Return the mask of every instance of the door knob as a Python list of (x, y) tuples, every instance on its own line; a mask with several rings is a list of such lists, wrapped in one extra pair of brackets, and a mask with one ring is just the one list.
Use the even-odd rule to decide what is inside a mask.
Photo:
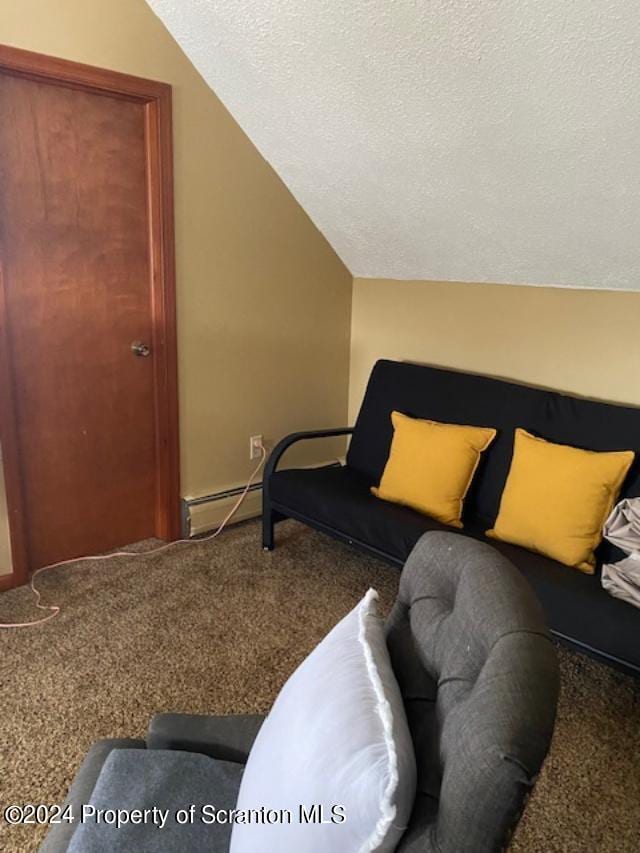
[(138, 357), (148, 357), (150, 354), (150, 347), (142, 342), (140, 341), (134, 341), (131, 345), (131, 349), (134, 355)]

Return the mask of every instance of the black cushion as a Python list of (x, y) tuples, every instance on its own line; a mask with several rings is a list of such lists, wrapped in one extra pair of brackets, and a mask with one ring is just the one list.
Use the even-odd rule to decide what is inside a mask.
[[(640, 611), (629, 604), (608, 594), (601, 586), (600, 573), (589, 575), (563, 565), (551, 559), (516, 546), (494, 540), (486, 540), (515, 564), (532, 586), (544, 608), (548, 624), (555, 633), (591, 651), (607, 655), (612, 661), (631, 665), (640, 671), (640, 645), (637, 640), (640, 633)], [(475, 532), (476, 538), (483, 538)]]
[[(451, 530), (438, 522), (410, 509), (380, 500), (369, 494), (370, 480), (360, 472), (346, 466), (311, 469), (282, 470), (273, 475), (270, 485), (272, 503), (291, 510), (291, 514), (334, 529), (351, 539), (373, 548), (403, 564), (421, 535), (430, 530)], [(530, 582), (542, 603), (549, 625), (556, 633), (581, 646), (640, 669), (640, 646), (637, 641), (640, 630), (640, 612), (627, 603), (612, 597), (601, 588), (599, 574), (591, 576), (519, 547), (492, 540), (488, 543), (508, 558)], [(467, 522), (463, 535), (485, 540), (483, 526)]]
[[(377, 485), (387, 460), (392, 437), (391, 412), (397, 410), (411, 416), (432, 419), (444, 422), (493, 427), (499, 431), (496, 439), (483, 455), (465, 504), (466, 517), (487, 528), (495, 521), (512, 456), (514, 429), (521, 427), (550, 441), (598, 451), (634, 450), (637, 455), (620, 497), (640, 496), (640, 409), (603, 403), (473, 374), (451, 371), (433, 367), (381, 360), (374, 366), (352, 438), (347, 459), (349, 466)], [(605, 545), (603, 556), (608, 560), (611, 553)]]
[(370, 481), (360, 473), (347, 466), (341, 467), (330, 466), (313, 469), (282, 470), (275, 473), (270, 480), (270, 495), (272, 503), (283, 505), (306, 519), (332, 527), (352, 539), (379, 550), (402, 564), (422, 534), (431, 529), (443, 529), (439, 523), (417, 512), (375, 498), (370, 492)]

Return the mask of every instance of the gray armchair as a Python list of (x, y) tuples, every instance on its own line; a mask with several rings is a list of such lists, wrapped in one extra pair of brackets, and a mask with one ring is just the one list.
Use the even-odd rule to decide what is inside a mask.
[(520, 572), (490, 545), (449, 532), (425, 533), (414, 548), (402, 572), (399, 593), (387, 623), (387, 642), (394, 671), (403, 697), (416, 754), (418, 789), (411, 821), (398, 849), (405, 853), (491, 853), (505, 848), (548, 750), (554, 727), (559, 685), (557, 654), (546, 628), (540, 605)]
[[(410, 825), (399, 846), (400, 853), (493, 853), (505, 847), (547, 752), (553, 731), (559, 684), (557, 658), (537, 601), (519, 572), (491, 546), (446, 531), (426, 533), (413, 550), (402, 573), (399, 593), (387, 624), (388, 648), (404, 700), (417, 757), (418, 791)], [(258, 716), (215, 717), (163, 714), (153, 718), (145, 741), (113, 740), (98, 742), (89, 752), (74, 781), (67, 799), (78, 816), (83, 803), (115, 808), (184, 805), (186, 793), (190, 802), (215, 802), (219, 808), (234, 808), (245, 762), (263, 718)], [(75, 825), (61, 824), (51, 829), (40, 850), (52, 853), (138, 849), (168, 851), (228, 850), (230, 826), (195, 827), (187, 839), (179, 827), (169, 832), (143, 826), (105, 832), (100, 838), (84, 838)], [(100, 773), (106, 761), (112, 761), (121, 785), (103, 784)]]

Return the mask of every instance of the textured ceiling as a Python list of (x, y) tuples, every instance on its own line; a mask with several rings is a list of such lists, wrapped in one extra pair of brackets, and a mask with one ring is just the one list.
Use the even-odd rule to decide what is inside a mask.
[(640, 7), (636, 0), (317, 0), (147, 0), (205, 78), (356, 276), (550, 284), (640, 290)]

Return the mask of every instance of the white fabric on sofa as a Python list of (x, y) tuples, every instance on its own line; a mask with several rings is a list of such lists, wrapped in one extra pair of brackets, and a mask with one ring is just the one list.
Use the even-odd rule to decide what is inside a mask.
[(614, 564), (603, 564), (601, 578), (603, 588), (613, 596), (619, 598), (640, 609), (640, 497), (621, 500), (614, 508), (606, 522), (603, 531), (606, 539), (624, 551), (629, 557)]

